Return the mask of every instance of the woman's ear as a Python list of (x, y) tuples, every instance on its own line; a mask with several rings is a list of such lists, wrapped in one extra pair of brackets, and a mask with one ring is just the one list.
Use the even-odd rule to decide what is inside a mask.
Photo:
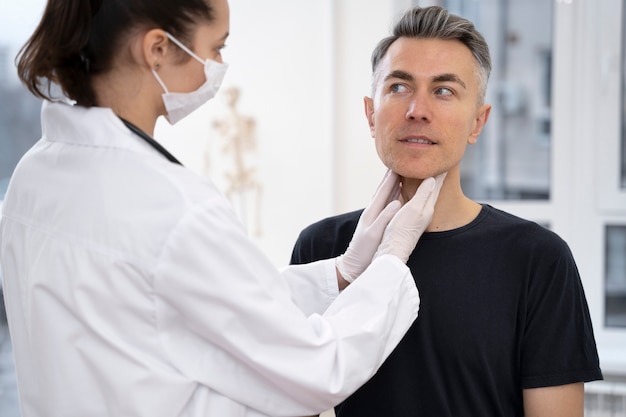
[(164, 61), (168, 51), (168, 49), (171, 44), (165, 31), (161, 29), (152, 29), (144, 33), (141, 44), (142, 58), (146, 66), (153, 69), (156, 69), (160, 67)]

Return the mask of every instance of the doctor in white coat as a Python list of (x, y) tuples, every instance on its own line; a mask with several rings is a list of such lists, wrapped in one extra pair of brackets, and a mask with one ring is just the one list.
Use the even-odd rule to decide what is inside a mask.
[[(400, 181), (393, 173), (386, 176), (364, 215), (346, 253), (334, 259), (277, 271), (248, 237), (226, 199), (211, 182), (185, 169), (151, 138), (157, 118), (163, 114), (173, 124), (215, 95), (226, 68), (220, 53), (230, 28), (227, 0), (50, 0), (39, 25), (19, 55), (18, 74), (34, 95), (44, 98), (41, 140), (25, 155), (14, 172), (3, 206), (0, 228), (0, 260), (9, 325), (14, 347), (20, 403), (23, 417), (169, 417), (292, 416), (316, 414), (339, 403), (366, 381), (389, 355), (418, 314), (419, 295), (405, 262), (430, 219), (442, 178), (428, 180), (413, 199), (403, 205), (396, 200)], [(47, 89), (51, 81), (59, 85), (72, 104), (52, 100)]]

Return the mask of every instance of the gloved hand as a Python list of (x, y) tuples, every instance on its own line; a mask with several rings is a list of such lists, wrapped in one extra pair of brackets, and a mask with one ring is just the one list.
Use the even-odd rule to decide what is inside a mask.
[(384, 177), (369, 205), (365, 209), (360, 217), (352, 239), (345, 253), (336, 258), (335, 263), (337, 270), (346, 281), (353, 282), (369, 265), (380, 244), (382, 237), (389, 222), (396, 212), (400, 209), (401, 205), (399, 200), (400, 186), (399, 178), (397, 174), (389, 170)]
[(446, 175), (446, 173), (442, 173), (435, 178), (430, 178), (423, 180), (413, 197), (407, 203), (406, 202), (389, 223), (385, 231), (380, 245), (373, 258), (374, 259), (384, 254), (390, 254), (396, 256), (406, 263), (410, 255), (413, 251), (419, 239), (432, 220), (434, 209), (438, 196)]

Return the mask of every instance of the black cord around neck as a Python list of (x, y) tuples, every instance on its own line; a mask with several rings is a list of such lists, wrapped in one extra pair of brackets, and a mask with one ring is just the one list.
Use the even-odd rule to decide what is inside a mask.
[(148, 134), (130, 122), (120, 117), (119, 117), (122, 122), (134, 133), (144, 140), (151, 146), (160, 153), (167, 159), (171, 162), (178, 164), (182, 166), (182, 163), (178, 160), (169, 152)]

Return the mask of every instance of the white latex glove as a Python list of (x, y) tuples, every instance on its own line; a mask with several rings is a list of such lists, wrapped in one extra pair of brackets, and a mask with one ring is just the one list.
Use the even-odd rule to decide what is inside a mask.
[(382, 237), (389, 222), (402, 205), (399, 200), (400, 186), (398, 175), (391, 171), (387, 171), (373, 198), (361, 215), (351, 241), (345, 253), (336, 258), (335, 263), (337, 270), (345, 280), (351, 283), (368, 267), (381, 242)]
[(389, 223), (385, 231), (380, 245), (373, 258), (386, 254), (397, 255), (405, 264), (413, 251), (419, 239), (432, 220), (434, 209), (440, 190), (445, 178), (446, 172), (434, 178), (427, 178), (421, 183), (414, 196), (407, 203), (406, 202)]

